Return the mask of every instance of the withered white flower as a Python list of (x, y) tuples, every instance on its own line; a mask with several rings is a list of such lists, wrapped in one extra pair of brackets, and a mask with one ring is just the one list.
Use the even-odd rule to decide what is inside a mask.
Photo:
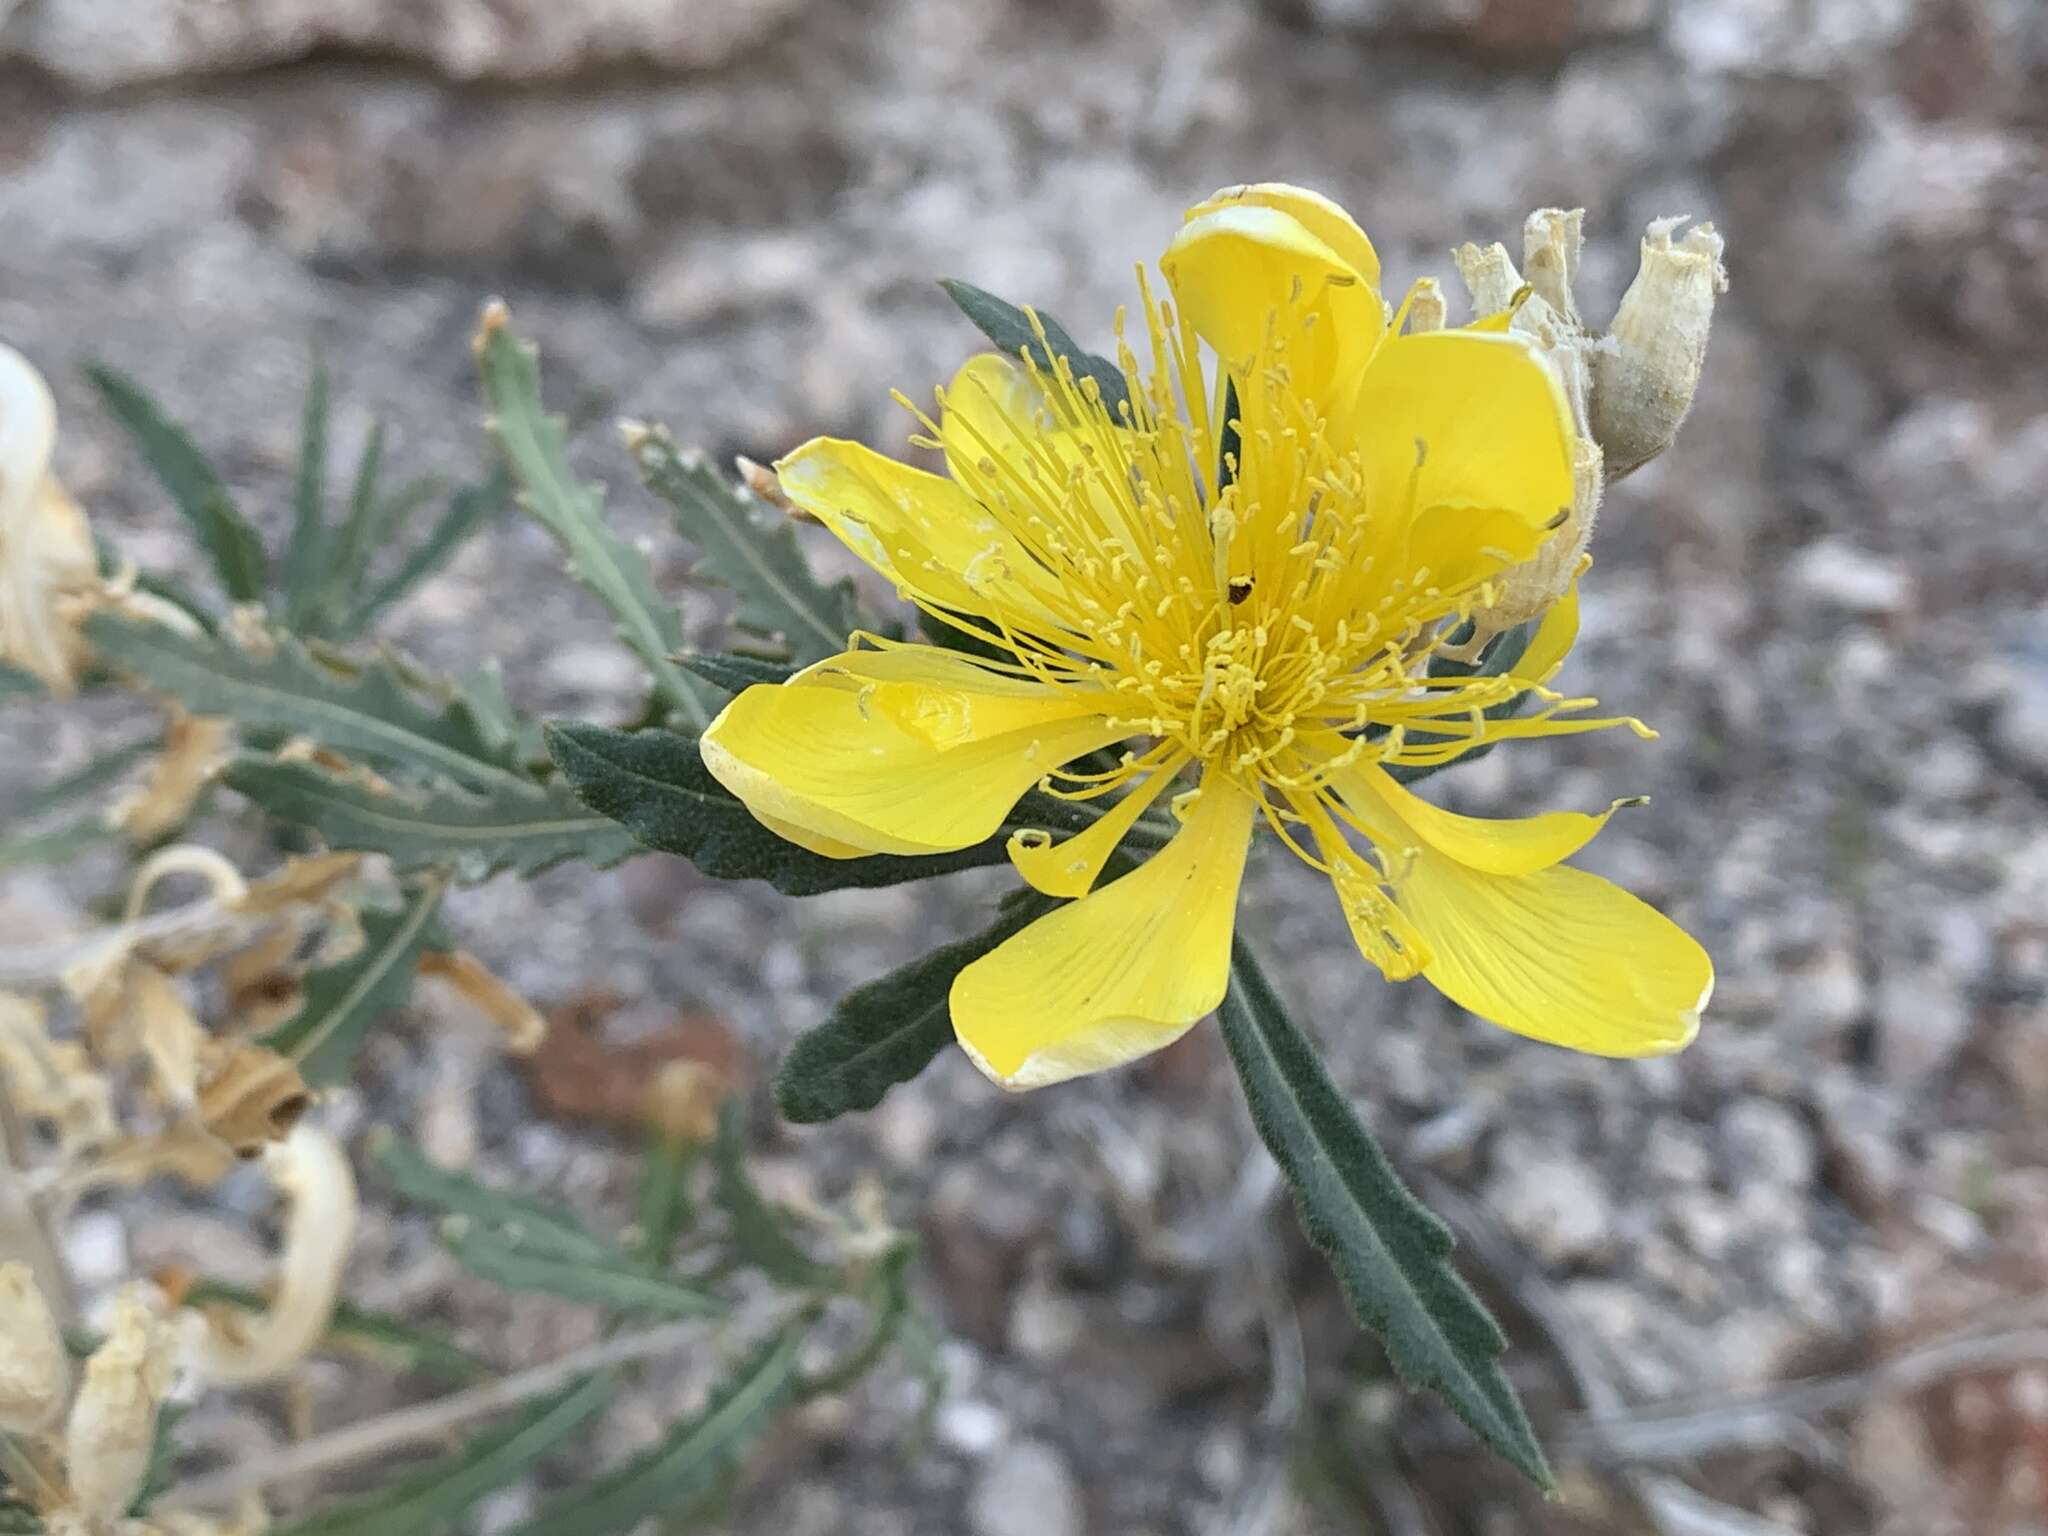
[(358, 1202), (353, 1173), (338, 1143), (327, 1134), (301, 1122), (285, 1141), (267, 1148), (263, 1165), (277, 1190), (292, 1205), (285, 1232), (279, 1281), (269, 1309), (257, 1316), (202, 1313), (193, 1349), (193, 1365), (205, 1377), (217, 1383), (240, 1384), (271, 1380), (285, 1374), (305, 1359), (328, 1330), (356, 1222)]
[(40, 373), (19, 353), (0, 343), (0, 659), (31, 672), (55, 692), (70, 692), (79, 642), (59, 613), (61, 602), (69, 594), (89, 590), (97, 584), (97, 559), (84, 516), (49, 470), (57, 426), (54, 399)]
[(60, 1412), (69, 1395), (71, 1376), (69, 1358), (54, 1317), (28, 1264), (18, 1261), (0, 1262), (0, 1432), (24, 1435), (42, 1431)]
[(175, 1373), (175, 1339), (165, 1320), (162, 1298), (152, 1285), (132, 1284), (116, 1298), (106, 1338), (86, 1361), (84, 1379), (67, 1420), (64, 1445), (71, 1512), (89, 1524), (114, 1522), (127, 1515), (150, 1467), (158, 1415)]

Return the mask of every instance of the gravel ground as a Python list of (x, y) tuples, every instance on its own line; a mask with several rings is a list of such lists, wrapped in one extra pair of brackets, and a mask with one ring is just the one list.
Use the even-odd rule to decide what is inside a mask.
[[(929, 1445), (903, 1456), (915, 1385), (891, 1372), (770, 1448), (730, 1518), (733, 1532), (1025, 1536), (1202, 1532), (2038, 1532), (2048, 1525), (2048, 1360), (2020, 1356), (1892, 1389), (1859, 1377), (1807, 1429), (1708, 1412), (1656, 1447), (1607, 1443), (1574, 1410), (1728, 1394), (1889, 1361), (2048, 1281), (2048, 527), (2048, 36), (2027, 0), (1055, 0), (732, 0), (220, 6), (192, 0), (0, 0), (0, 332), (52, 378), (67, 419), (58, 466), (99, 527), (148, 565), (184, 561), (179, 531), (80, 382), (81, 362), (108, 359), (175, 403), (270, 530), (281, 534), (309, 342), (337, 375), (342, 454), (384, 413), (400, 467), (468, 466), (480, 455), (467, 340), (481, 298), (497, 292), (545, 350), (551, 395), (581, 417), (666, 420), (682, 439), (764, 460), (816, 431), (901, 442), (890, 385), (922, 395), (973, 343), (929, 279), (949, 273), (1054, 308), (1090, 340), (1192, 201), (1223, 183), (1276, 176), (1326, 189), (1361, 215), (1397, 286), (1549, 202), (1588, 207), (1587, 311), (1608, 313), (1650, 217), (1711, 216), (1728, 237), (1730, 278), (1697, 407), (1675, 451), (1610, 494), (1568, 684), (1657, 725), (1659, 743), (1593, 736), (1494, 756), (1448, 782), (1454, 804), (1480, 813), (1649, 793), (1582, 861), (1661, 904), (1705, 941), (1721, 978), (1698, 1044), (1673, 1060), (1607, 1064), (1512, 1039), (1415, 988), (1369, 982), (1321, 884), (1277, 857), (1254, 866), (1248, 921), (1376, 1130), (1456, 1206), (1516, 1339), (1515, 1370), (1568, 1469), (1566, 1499), (1543, 1507), (1481, 1469), (1432, 1407), (1390, 1394), (1264, 1172), (1212, 1031), (1124, 1074), (1007, 1100), (953, 1059), (871, 1115), (819, 1131), (763, 1130), (774, 1174), (833, 1194), (870, 1169), (927, 1240), (920, 1293), (949, 1336), (950, 1385)], [(543, 1006), (609, 988), (619, 1039), (700, 1010), (727, 1022), (760, 1072), (845, 989), (976, 921), (1002, 884), (991, 876), (798, 904), (657, 858), (464, 893), (450, 922)], [(396, 637), (436, 664), (498, 657), (520, 707), (611, 720), (628, 710), (639, 676), (529, 526), (474, 544), (399, 617)], [(335, 1123), (393, 1122), (539, 1187), (623, 1201), (626, 1164), (602, 1133), (538, 1119), (524, 1082), (469, 1036), (401, 1025)], [(90, 1275), (204, 1250), (261, 1269), (233, 1221), (164, 1209), (128, 1229), (89, 1215), (73, 1243)], [(458, 1323), (514, 1363), (577, 1343), (575, 1317), (458, 1292)], [(7, 777), (70, 762), (133, 716), (11, 712)], [(360, 1295), (428, 1299), (449, 1282), (379, 1215), (354, 1270)], [(110, 867), (0, 878), (0, 914), (22, 931), (57, 927)], [(600, 431), (582, 449), (629, 531), (661, 527)], [(326, 1424), (374, 1407), (322, 1376), (306, 1410)], [(280, 1431), (253, 1411), (212, 1431), (251, 1446)]]

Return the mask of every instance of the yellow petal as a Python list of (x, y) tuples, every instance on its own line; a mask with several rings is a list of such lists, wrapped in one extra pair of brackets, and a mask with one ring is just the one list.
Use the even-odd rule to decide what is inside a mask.
[(818, 438), (807, 442), (775, 465), (782, 488), (792, 502), (818, 518), (851, 550), (905, 593), (956, 611), (979, 614), (1004, 609), (1006, 599), (1022, 601), (1031, 618), (1043, 613), (1020, 589), (1008, 591), (1012, 574), (1030, 572), (1037, 564), (989, 512), (951, 480), (902, 464), (852, 441)]
[(1061, 724), (1080, 716), (1105, 714), (1117, 704), (1116, 696), (1107, 689), (1091, 690), (1076, 686), (1053, 687), (1035, 679), (989, 669), (957, 652), (920, 643), (844, 653), (813, 665), (790, 681), (859, 692), (868, 711), (882, 713), (904, 730), (943, 752), (1010, 732)]
[(1434, 805), (1403, 787), (1378, 765), (1364, 764), (1346, 774), (1341, 784), (1348, 804), (1367, 794), (1376, 798), (1417, 840), (1471, 868), (1498, 875), (1519, 875), (1547, 868), (1576, 853), (1600, 831), (1615, 808), (1596, 815), (1573, 812), (1553, 812), (1525, 818), (1492, 819), (1462, 815)]
[(1188, 211), (1187, 221), (1224, 207), (1239, 204), (1274, 209), (1292, 217), (1348, 265), (1363, 281), (1377, 290), (1380, 282), (1380, 262), (1366, 234), (1340, 205), (1319, 193), (1284, 183), (1261, 183), (1226, 188)]
[(1488, 875), (1426, 848), (1417, 852), (1401, 882), (1397, 900), (1433, 953), (1421, 973), (1456, 1004), (1514, 1032), (1594, 1055), (1629, 1057), (1670, 1053), (1692, 1041), (1713, 986), (1712, 962), (1696, 941), (1655, 909), (1605, 880), (1565, 865), (1518, 876)]
[(1021, 1090), (1112, 1067), (1170, 1043), (1219, 1004), (1226, 989), (1236, 901), (1256, 810), (1253, 799), (1220, 774), (1210, 774), (1181, 832), (1141, 868), (1033, 923), (961, 972), (951, 989), (950, 1004), (957, 1036), (978, 1067), (1001, 1086)]
[(1513, 676), (1547, 684), (1558, 671), (1576, 640), (1579, 628), (1579, 600), (1578, 583), (1575, 579), (1544, 614), (1523, 655), (1510, 670)]
[(1561, 386), (1524, 337), (1460, 329), (1391, 337), (1375, 353), (1361, 383), (1351, 418), (1332, 435), (1356, 442), (1364, 454), (1368, 504), (1408, 530), (1406, 560), (1385, 573), (1388, 579), (1428, 571), (1428, 584), (1452, 591), (1532, 555), (1573, 504), (1572, 422)]
[[(868, 853), (925, 854), (967, 847), (994, 834), (1017, 799), (1051, 769), (1127, 734), (1049, 687), (1041, 722), (1012, 729), (1003, 717), (985, 735), (969, 730), (944, 747), (901, 723), (902, 711), (878, 708), (869, 685), (856, 678), (829, 675), (748, 689), (732, 701), (701, 737), (705, 767), (771, 829), (808, 849), (836, 858)], [(967, 695), (989, 674), (959, 660), (953, 687)], [(975, 699), (935, 699), (934, 708), (974, 720)], [(906, 697), (920, 687), (943, 694), (943, 684), (899, 684)]]
[(1184, 756), (1154, 771), (1143, 783), (1130, 790), (1088, 829), (1054, 843), (1042, 830), (1026, 829), (1013, 833), (1008, 844), (1008, 854), (1025, 881), (1044, 894), (1071, 899), (1084, 896), (1092, 889), (1107, 862), (1143, 812), (1173, 780), (1188, 759)]
[[(1192, 214), (1160, 261), (1180, 309), (1229, 372), (1243, 379), (1272, 343), (1281, 346), (1296, 395), (1328, 411), (1351, 395), (1385, 328), (1385, 314), (1372, 275), (1359, 270), (1342, 250), (1335, 249), (1292, 212), (1251, 201), (1213, 202)], [(1258, 391), (1240, 392), (1240, 405), (1253, 406)]]

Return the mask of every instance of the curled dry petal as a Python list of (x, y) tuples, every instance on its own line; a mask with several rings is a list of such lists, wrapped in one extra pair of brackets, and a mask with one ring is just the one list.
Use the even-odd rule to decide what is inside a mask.
[(443, 981), (480, 1012), (499, 1030), (505, 1049), (517, 1056), (531, 1056), (545, 1040), (548, 1027), (546, 1019), (527, 1001), (467, 951), (428, 951), (420, 957), (419, 974)]
[(276, 1188), (292, 1206), (286, 1226), (279, 1282), (270, 1308), (255, 1318), (206, 1313), (195, 1351), (196, 1369), (215, 1382), (237, 1384), (271, 1380), (289, 1371), (308, 1355), (328, 1330), (359, 1208), (353, 1173), (334, 1138), (301, 1122), (284, 1142), (270, 1146), (264, 1163)]
[(266, 1147), (287, 1140), (312, 1101), (310, 1094), (295, 1065), (272, 1049), (247, 1042), (210, 1042), (210, 1068), (198, 1094), (198, 1113), (205, 1128), (243, 1159), (260, 1155)]
[(65, 596), (97, 585), (97, 561), (84, 516), (48, 470), (57, 428), (54, 401), (41, 375), (17, 351), (0, 344), (0, 659), (31, 671), (57, 692), (70, 691), (78, 640), (59, 608)]
[(124, 1516), (140, 1490), (151, 1462), (158, 1413), (173, 1378), (175, 1338), (163, 1319), (161, 1298), (151, 1285), (129, 1286), (116, 1300), (107, 1336), (86, 1362), (84, 1379), (69, 1415), (65, 1435), (65, 1460), (73, 1510), (87, 1521), (108, 1522)]
[(232, 736), (232, 724), (219, 718), (195, 716), (174, 705), (167, 724), (163, 746), (142, 785), (116, 802), (108, 812), (109, 821), (135, 842), (145, 844), (158, 841), (185, 823), (199, 795), (228, 757)]
[(114, 1141), (118, 1134), (109, 1085), (77, 1042), (53, 1040), (48, 1034), (45, 1011), (39, 1003), (12, 993), (0, 993), (0, 1074), (17, 1109), (29, 1120), (50, 1126), (56, 1133), (60, 1155), (69, 1158)]
[(45, 1428), (61, 1411), (70, 1391), (70, 1361), (52, 1313), (26, 1262), (10, 1261), (0, 1264), (0, 1431), (15, 1434), (34, 1434)]

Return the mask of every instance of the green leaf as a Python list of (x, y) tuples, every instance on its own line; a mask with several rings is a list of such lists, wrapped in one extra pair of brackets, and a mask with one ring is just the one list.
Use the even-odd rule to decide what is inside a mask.
[(1261, 1137), (1289, 1181), (1308, 1236), (1331, 1262), (1357, 1318), (1384, 1341), (1390, 1361), (1408, 1384), (1437, 1391), (1478, 1437), (1546, 1491), (1554, 1483), (1526, 1416), (1497, 1360), (1507, 1344), (1498, 1327), (1448, 1261), (1454, 1243), (1448, 1228), (1403, 1186), (1387, 1158), (1329, 1078), (1314, 1048), (1292, 1021), (1243, 941), (1234, 948), (1231, 986), (1221, 1011), (1222, 1032)]
[(324, 525), (330, 408), (329, 378), (323, 361), (315, 356), (303, 410), (300, 454), (294, 485), (294, 520), (284, 558), (285, 621), (288, 627), (299, 630), (307, 620), (324, 573), (327, 539)]
[(397, 771), (451, 779), (483, 791), (532, 790), (534, 785), (501, 743), (495, 747), (463, 701), (450, 689), (437, 698), (423, 698), (386, 659), (352, 665), (314, 654), (290, 635), (274, 634), (275, 652), (262, 657), (225, 640), (178, 634), (161, 626), (131, 622), (104, 611), (86, 621), (88, 639), (104, 660), (137, 677), (145, 686), (178, 699), (196, 714), (224, 716), (253, 731), (305, 736), (342, 754)]
[(681, 645), (680, 623), (675, 610), (657, 595), (646, 557), (606, 527), (599, 491), (578, 481), (568, 462), (562, 420), (545, 412), (541, 396), (537, 349), (514, 338), (501, 307), (487, 309), (477, 344), (484, 395), (493, 414), (488, 425), (499, 442), (520, 488), (519, 503), (551, 534), (567, 556), (569, 573), (603, 602), (617, 621), (619, 636), (646, 664), (660, 693), (681, 717), (701, 728), (711, 718), (705, 695), (671, 659)]
[(349, 1079), (354, 1058), (371, 1026), (402, 1003), (410, 988), (444, 889), (436, 880), (415, 890), (406, 906), (395, 912), (363, 911), (364, 942), (356, 952), (305, 975), (300, 1010), (262, 1037), (262, 1043), (293, 1060), (307, 1082), (317, 1088)]
[(40, 679), (26, 670), (4, 662), (0, 662), (0, 702), (23, 698), (41, 698), (47, 693)]
[(140, 1518), (147, 1513), (152, 1503), (166, 1491), (171, 1483), (178, 1451), (176, 1432), (179, 1424), (189, 1410), (189, 1405), (173, 1402), (162, 1405), (155, 1420), (149, 1463), (142, 1482), (129, 1509), (130, 1518)]
[[(1054, 372), (1054, 358), (1066, 357), (1077, 380), (1094, 378), (1100, 389), (1102, 402), (1114, 421), (1129, 401), (1127, 382), (1120, 367), (1114, 361), (1083, 350), (1055, 318), (1044, 312), (1018, 307), (960, 279), (944, 279), (940, 285), (973, 324), (1001, 351), (1013, 358), (1028, 355), (1035, 367)], [(1043, 331), (1043, 341), (1032, 321), (1034, 314)]]
[(267, 584), (267, 562), (258, 534), (237, 507), (223, 483), (188, 434), (162, 414), (155, 402), (130, 379), (105, 365), (92, 365), (85, 370), (107, 405), (196, 532), (231, 600), (240, 602), (260, 600)]
[(28, 1506), (0, 1496), (0, 1536), (38, 1536), (45, 1530), (41, 1520)]
[(450, 1218), (440, 1233), (442, 1245), (468, 1270), (505, 1289), (544, 1293), (609, 1310), (673, 1319), (706, 1318), (723, 1315), (729, 1307), (718, 1297), (623, 1258), (573, 1260), (535, 1252), (523, 1237), (465, 1227), (461, 1218)]
[(985, 932), (943, 947), (890, 974), (857, 989), (842, 999), (825, 1022), (800, 1037), (783, 1061), (775, 1082), (776, 1101), (784, 1116), (796, 1123), (822, 1123), (847, 1112), (873, 1109), (891, 1087), (917, 1077), (955, 1038), (947, 1000), (952, 983), (963, 969), (1060, 903), (1032, 890), (1007, 903), (1003, 917)]
[(230, 762), (221, 780), (279, 820), (315, 830), (332, 849), (385, 853), (402, 873), (448, 864), (464, 883), (475, 883), (507, 870), (527, 877), (564, 860), (579, 859), (601, 868), (646, 851), (627, 829), (581, 802), (561, 780), (499, 788), (479, 797), (447, 785), (388, 793), (308, 764), (245, 755)]
[(870, 1310), (870, 1326), (866, 1337), (837, 1363), (821, 1371), (806, 1374), (801, 1382), (804, 1397), (841, 1393), (859, 1381), (899, 1338), (910, 1310), (909, 1270), (916, 1253), (915, 1243), (903, 1239), (880, 1256), (862, 1291)]
[(703, 767), (695, 737), (661, 730), (622, 732), (580, 723), (556, 722), (545, 727), (552, 758), (586, 805), (619, 821), (647, 847), (687, 857), (707, 874), (720, 879), (764, 879), (785, 895), (799, 896), (846, 888), (882, 886), (1005, 862), (1008, 831), (1027, 825), (1074, 832), (1092, 824), (1093, 816), (1084, 808), (1037, 794), (1027, 795), (1004, 827), (985, 842), (955, 852), (919, 857), (880, 855), (836, 860), (804, 850), (767, 829)]
[[(329, 1343), (368, 1351), (399, 1370), (417, 1370), (455, 1383), (474, 1383), (493, 1375), (488, 1364), (433, 1331), (384, 1312), (341, 1301), (333, 1309), (326, 1334)], [(262, 1311), (272, 1303), (265, 1295), (215, 1278), (201, 1277), (188, 1288), (181, 1303), (186, 1307), (229, 1306), (246, 1311)]]
[(735, 694), (758, 684), (780, 685), (802, 669), (794, 665), (727, 653), (715, 654), (687, 653), (679, 657), (681, 664), (726, 693)]
[(371, 590), (336, 628), (337, 637), (350, 638), (366, 631), (386, 610), (404, 598), (425, 579), (440, 569), (464, 542), (504, 508), (511, 495), (511, 474), (505, 465), (498, 464), (484, 483), (458, 489), (424, 539), (410, 550), (394, 573)]
[(767, 523), (754, 516), (754, 503), (694, 454), (680, 454), (666, 431), (655, 427), (637, 436), (631, 448), (646, 485), (672, 507), (675, 527), (701, 551), (699, 570), (736, 593), (735, 622), (760, 634), (780, 636), (797, 662), (813, 662), (846, 650), (849, 634), (861, 625), (851, 581), (821, 584), (806, 564), (790, 521), (780, 514)]
[(691, 1142), (652, 1130), (647, 1136), (636, 1202), (637, 1253), (643, 1262), (658, 1268), (669, 1264), (677, 1240), (694, 1222), (694, 1210), (689, 1188), (689, 1175), (697, 1160), (699, 1147)]
[(548, 1201), (485, 1185), (471, 1176), (433, 1164), (415, 1146), (384, 1130), (371, 1135), (366, 1150), (378, 1169), (404, 1199), (466, 1222), (480, 1230), (513, 1235), (528, 1252), (573, 1262), (612, 1263), (624, 1257), (616, 1245), (589, 1232), (574, 1216)]
[(782, 1215), (763, 1198), (746, 1170), (744, 1117), (737, 1101), (729, 1098), (721, 1107), (713, 1153), (715, 1173), (714, 1196), (729, 1218), (731, 1244), (738, 1258), (772, 1278), (798, 1287), (818, 1284), (830, 1275), (791, 1237)]
[(0, 841), (0, 872), (12, 868), (64, 862), (99, 843), (112, 841), (116, 834), (97, 814), (92, 814), (50, 830)]
[(795, 1395), (797, 1354), (812, 1318), (808, 1312), (772, 1336), (722, 1382), (701, 1411), (673, 1428), (661, 1441), (614, 1470), (562, 1496), (509, 1536), (599, 1536), (627, 1530), (649, 1516), (672, 1516), (710, 1494)]
[(477, 1436), (456, 1453), (417, 1470), (385, 1490), (320, 1511), (307, 1519), (272, 1530), (274, 1536), (444, 1536), (460, 1514), (489, 1492), (530, 1473), (537, 1462), (560, 1445), (604, 1407), (616, 1389), (616, 1376), (606, 1373), (589, 1376), (560, 1394), (529, 1406)]

